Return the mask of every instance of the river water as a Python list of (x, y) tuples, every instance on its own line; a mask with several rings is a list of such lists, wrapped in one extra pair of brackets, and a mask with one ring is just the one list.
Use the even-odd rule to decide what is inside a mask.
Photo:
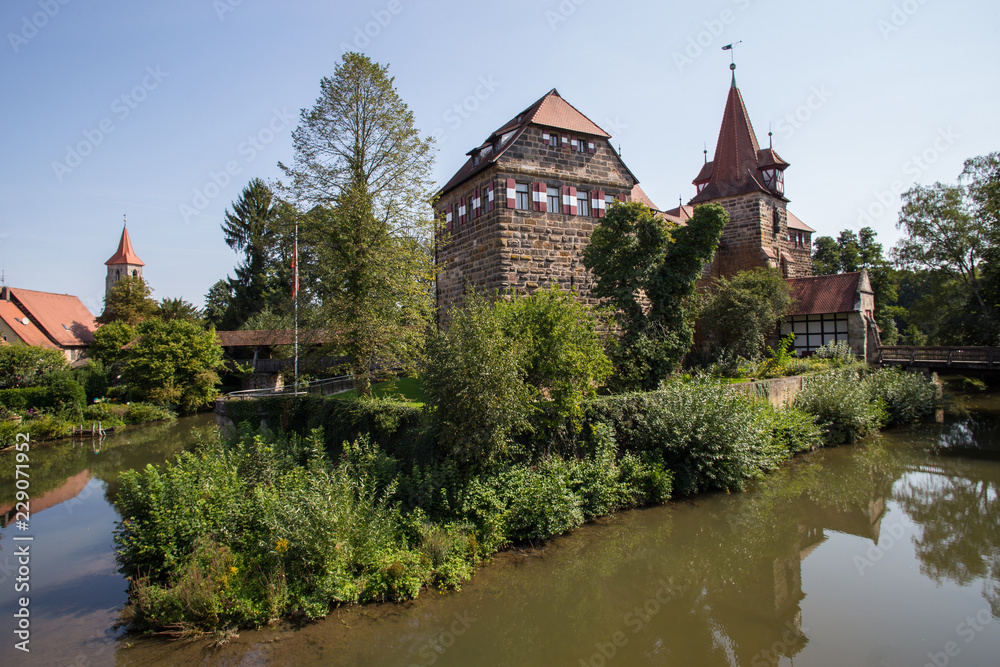
[[(523, 549), (499, 555), (457, 593), (424, 592), (420, 599), (404, 604), (343, 608), (311, 626), (245, 632), (220, 647), (210, 641), (172, 642), (130, 636), (112, 628), (125, 598), (125, 582), (115, 573), (110, 534), (117, 516), (111, 504), (118, 470), (161, 460), (191, 443), (204, 422), (182, 420), (139, 444), (109, 442), (96, 454), (88, 446), (59, 445), (44, 459), (41, 446), (32, 452), (32, 484), (51, 470), (52, 505), (32, 516), (32, 653), (24, 664), (385, 665), (856, 665), (875, 667), (969, 665), (1000, 665), (1000, 395), (957, 397), (968, 413), (930, 424), (888, 432), (859, 445), (823, 450), (799, 457), (743, 494), (707, 494), (665, 506), (623, 513), (580, 528), (537, 549)], [(15, 606), (11, 576), (2, 571), (0, 598), (1, 627), (0, 664), (18, 664), (10, 620)], [(3, 528), (0, 564), (12, 559), (14, 525)], [(3, 476), (13, 464), (0, 454)]]

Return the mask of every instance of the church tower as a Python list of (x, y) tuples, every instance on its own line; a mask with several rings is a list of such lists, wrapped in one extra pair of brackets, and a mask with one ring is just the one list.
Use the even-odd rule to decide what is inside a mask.
[(764, 150), (760, 148), (734, 74), (728, 96), (713, 161), (707, 161), (693, 182), (698, 191), (688, 204), (692, 206), (712, 202), (721, 204), (730, 215), (730, 221), (724, 229), (719, 249), (706, 277), (729, 276), (743, 270), (764, 266), (780, 268), (786, 278), (810, 276), (812, 272), (808, 249), (801, 247), (802, 223), (787, 212), (788, 199), (784, 196), (784, 171), (789, 165), (770, 146)]
[(142, 268), (144, 264), (134, 251), (127, 230), (127, 223), (123, 226), (123, 230), (116, 253), (105, 263), (108, 268), (106, 283), (106, 300), (114, 286), (121, 279), (129, 276), (134, 277), (142, 277)]

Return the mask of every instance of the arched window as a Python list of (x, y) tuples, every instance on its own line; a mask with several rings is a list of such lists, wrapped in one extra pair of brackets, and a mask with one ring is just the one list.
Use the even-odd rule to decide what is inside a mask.
[(134, 278), (138, 277), (137, 269), (133, 269), (132, 273), (132, 277)]
[(116, 269), (116, 279), (115, 277), (116, 283), (119, 279), (120, 281), (121, 273), (120, 269)]

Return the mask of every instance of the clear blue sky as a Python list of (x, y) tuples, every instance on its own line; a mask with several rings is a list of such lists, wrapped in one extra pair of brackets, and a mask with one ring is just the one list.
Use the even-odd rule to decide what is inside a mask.
[(105, 261), (117, 247), (123, 212), (155, 297), (182, 297), (200, 306), (210, 285), (232, 271), (238, 257), (225, 245), (219, 226), (225, 210), (251, 177), (280, 178), (277, 162), (292, 159), (290, 133), (347, 47), (388, 65), (422, 132), (440, 137), (435, 173), (442, 184), (489, 133), (552, 88), (609, 132), (649, 196), (664, 209), (691, 197), (705, 142), (713, 153), (730, 77), (724, 44), (736, 41), (737, 79), (759, 138), (765, 144), (771, 122), (775, 147), (789, 163), (785, 187), (792, 211), (823, 235), (871, 224), (887, 248), (896, 240), (899, 200), (891, 188), (956, 180), (966, 158), (1000, 149), (1000, 5), (984, 0), (847, 0), (819, 3), (784, 0), (719, 0), (701, 3), (566, 0), (481, 3), (450, 1), (266, 2), (262, 0), (176, 0), (170, 3), (64, 0), (7, 0), (0, 9), (3, 159), (0, 163), (0, 264), (9, 285), (78, 295), (95, 314), (101, 312)]

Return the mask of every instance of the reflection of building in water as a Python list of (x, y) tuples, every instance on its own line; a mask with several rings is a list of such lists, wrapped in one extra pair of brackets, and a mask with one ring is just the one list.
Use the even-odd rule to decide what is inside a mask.
[[(73, 498), (80, 494), (91, 479), (91, 472), (86, 469), (66, 479), (60, 487), (45, 493), (37, 498), (32, 498), (30, 502), (30, 509), (31, 515), (36, 515), (40, 512)], [(10, 504), (0, 505), (0, 527), (5, 527), (14, 520), (16, 515), (23, 509), (12, 503)]]
[[(764, 665), (777, 665), (782, 658), (793, 658), (804, 648), (808, 640), (802, 629), (801, 603), (803, 599), (801, 563), (826, 539), (826, 531), (845, 533), (877, 542), (885, 509), (885, 497), (875, 487), (868, 503), (839, 506), (804, 497), (796, 499), (785, 508), (795, 519), (778, 523), (767, 539), (773, 546), (774, 558), (760, 558), (752, 572), (737, 584), (738, 590), (725, 590), (723, 599), (712, 601), (712, 607), (719, 611), (716, 618), (743, 618), (744, 622), (723, 628), (736, 664), (757, 667)], [(779, 511), (773, 516), (780, 517), (783, 512)]]

